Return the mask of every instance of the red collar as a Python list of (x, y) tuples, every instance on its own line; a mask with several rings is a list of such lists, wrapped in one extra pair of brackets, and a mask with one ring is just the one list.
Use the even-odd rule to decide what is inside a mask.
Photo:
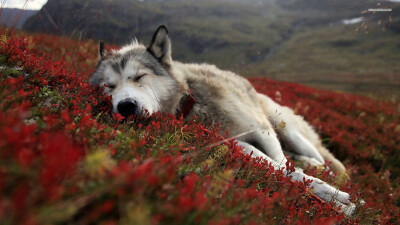
[(191, 90), (188, 90), (184, 95), (180, 101), (179, 110), (177, 114), (179, 116), (183, 116), (183, 118), (185, 118), (189, 115), (192, 110), (194, 105), (195, 105), (196, 101), (193, 97)]

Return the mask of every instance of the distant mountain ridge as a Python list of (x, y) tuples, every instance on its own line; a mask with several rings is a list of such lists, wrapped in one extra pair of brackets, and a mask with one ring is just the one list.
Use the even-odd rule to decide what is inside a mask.
[[(12, 27), (15, 23), (15, 28), (20, 29), (22, 28), (24, 23), (32, 16), (38, 12), (38, 10), (23, 10), (15, 8), (3, 8), (1, 14), (0, 21), (0, 25), (8, 27)], [(17, 17), (20, 13), (21, 14), (19, 19), (17, 21)]]

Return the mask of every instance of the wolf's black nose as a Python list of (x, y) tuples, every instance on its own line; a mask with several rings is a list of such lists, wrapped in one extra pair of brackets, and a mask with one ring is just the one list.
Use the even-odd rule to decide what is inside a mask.
[(127, 118), (132, 115), (135, 115), (137, 112), (137, 107), (138, 109), (137, 103), (129, 99), (126, 100), (124, 100), (118, 103), (117, 108), (119, 113), (123, 116)]

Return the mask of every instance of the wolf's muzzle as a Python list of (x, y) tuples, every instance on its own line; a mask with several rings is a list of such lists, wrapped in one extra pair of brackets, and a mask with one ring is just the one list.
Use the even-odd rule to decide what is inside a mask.
[(136, 103), (137, 102), (132, 99), (128, 98), (129, 99), (125, 99), (118, 103), (117, 108), (118, 112), (123, 116), (127, 118), (131, 116), (131, 115), (136, 116), (136, 115), (138, 112), (138, 107)]

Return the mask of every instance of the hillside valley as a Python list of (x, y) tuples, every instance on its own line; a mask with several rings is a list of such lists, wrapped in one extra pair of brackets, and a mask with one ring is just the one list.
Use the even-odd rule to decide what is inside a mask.
[[(108, 44), (126, 45), (135, 37), (144, 44), (148, 43), (154, 30), (161, 24), (166, 24), (169, 28), (173, 44), (173, 54), (175, 59), (186, 62), (205, 62), (249, 76), (265, 76), (278, 80), (293, 81), (321, 88), (367, 95), (388, 99), (397, 98), (400, 94), (400, 20), (398, 3), (382, 3), (379, 7), (393, 7), (392, 13), (361, 13), (370, 8), (378, 7), (376, 1), (356, 0), (358, 1), (296, 0), (281, 1), (271, 0), (226, 0), (210, 1), (178, 0), (158, 1), (154, 0), (140, 1), (116, 0), (117, 1), (93, 0), (80, 1), (76, 0), (66, 1), (49, 0), (45, 6), (25, 23), (24, 29), (31, 32), (44, 32), (71, 37), (79, 40), (86, 39), (105, 40)], [(362, 17), (364, 21), (353, 24), (344, 24), (342, 20)]]

